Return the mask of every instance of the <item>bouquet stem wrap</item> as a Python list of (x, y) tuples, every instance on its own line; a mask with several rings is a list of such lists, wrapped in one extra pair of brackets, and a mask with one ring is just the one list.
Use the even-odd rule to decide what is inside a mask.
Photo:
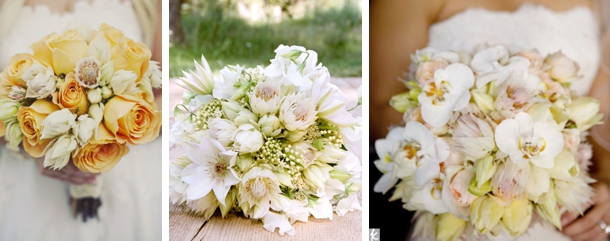
[(93, 184), (85, 184), (79, 185), (69, 184), (71, 206), (72, 204), (74, 218), (78, 218), (79, 213), (84, 223), (89, 219), (94, 218), (99, 219), (98, 214), (98, 208), (102, 205), (100, 197), (102, 190), (103, 184), (102, 179), (98, 176)]

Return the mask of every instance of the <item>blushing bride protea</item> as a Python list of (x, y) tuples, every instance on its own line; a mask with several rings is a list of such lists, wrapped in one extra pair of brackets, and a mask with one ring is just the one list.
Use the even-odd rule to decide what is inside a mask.
[(575, 96), (569, 88), (571, 84), (577, 84), (579, 65), (560, 52), (544, 57), (534, 50), (514, 52), (503, 45), (477, 47), (473, 53), (457, 52), (443, 52), (427, 48), (412, 55), (412, 67), (404, 82), (408, 91), (395, 95), (389, 103), (403, 115), (404, 125), (392, 129), (385, 139), (376, 140), (375, 146), (379, 159), (373, 163), (383, 174), (374, 187), (375, 192), (385, 193), (393, 189), (391, 200), (401, 200), (405, 209), (418, 212), (414, 233), (416, 239), (431, 240), (512, 239), (525, 233), (534, 222), (547, 222), (561, 229), (561, 212), (583, 213), (588, 207), (594, 194), (589, 184), (594, 181), (587, 172), (591, 147), (586, 142), (587, 131), (603, 119), (599, 111), (600, 102), (592, 98)]
[[(177, 121), (172, 128), (171, 143), (185, 152), (173, 160), (170, 169), (170, 187), (171, 199), (174, 204), (182, 204), (208, 220), (218, 208), (223, 218), (230, 212), (243, 213), (246, 218), (263, 221), (261, 227), (272, 232), (278, 231), (280, 235), (295, 235), (296, 231), (292, 224), (297, 221), (307, 222), (309, 217), (332, 220), (335, 214), (340, 216), (362, 208), (358, 194), (361, 188), (361, 162), (358, 154), (350, 152), (361, 143), (360, 119), (352, 116), (351, 110), (360, 105), (361, 101), (355, 106), (346, 106), (346, 100), (338, 87), (330, 83), (330, 76), (325, 66), (317, 64), (317, 53), (299, 46), (281, 46), (276, 49), (276, 56), (268, 67), (246, 68), (238, 66), (227, 66), (220, 71), (220, 76), (214, 80), (209, 66), (203, 56), (201, 64), (196, 63), (196, 71), (185, 72), (185, 77), (178, 80), (178, 84), (186, 89), (187, 93), (174, 112)], [(421, 160), (425, 169), (430, 169), (431, 174), (421, 179), (434, 178), (438, 169), (434, 143), (441, 140), (428, 133), (422, 141), (426, 148), (422, 153), (426, 158)]]

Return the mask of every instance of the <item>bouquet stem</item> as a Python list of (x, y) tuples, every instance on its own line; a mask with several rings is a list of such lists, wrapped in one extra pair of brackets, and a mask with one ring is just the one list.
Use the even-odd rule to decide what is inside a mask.
[(102, 182), (100, 177), (98, 176), (95, 182), (91, 184), (75, 185), (70, 184), (70, 204), (72, 205), (73, 215), (75, 219), (80, 215), (83, 222), (85, 222), (89, 219), (95, 218), (99, 220), (98, 211), (99, 208), (102, 204), (100, 196), (102, 189)]

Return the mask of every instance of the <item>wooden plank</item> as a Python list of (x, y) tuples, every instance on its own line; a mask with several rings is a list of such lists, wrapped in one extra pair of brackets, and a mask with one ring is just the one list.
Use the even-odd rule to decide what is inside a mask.
[(172, 205), (170, 200), (169, 217), (169, 236), (170, 240), (192, 240), (199, 231), (205, 224), (205, 220), (201, 217), (186, 211), (186, 208), (180, 207), (182, 206)]

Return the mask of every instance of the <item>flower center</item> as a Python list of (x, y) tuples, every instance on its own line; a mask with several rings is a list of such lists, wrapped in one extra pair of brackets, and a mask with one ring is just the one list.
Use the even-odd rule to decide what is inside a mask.
[(435, 82), (431, 82), (426, 86), (425, 91), (426, 96), (432, 98), (432, 104), (434, 105), (438, 105), (445, 101), (445, 95), (449, 90), (451, 86), (446, 80), (442, 80), (438, 88)]
[(441, 198), (441, 193), (443, 188), (442, 181), (438, 178), (433, 180), (432, 181), (432, 182), (434, 186), (431, 188), (430, 193), (431, 197), (435, 200), (440, 200)]
[(407, 159), (413, 159), (415, 156), (416, 158), (417, 153), (421, 148), (420, 144), (416, 142), (408, 142), (403, 148), (404, 152), (405, 151)]
[(248, 191), (252, 194), (253, 197), (260, 200), (262, 198), (269, 192), (269, 189), (266, 184), (263, 178), (256, 178), (251, 180), (250, 180), (248, 185), (247, 187)]
[(533, 156), (535, 156), (544, 151), (546, 147), (546, 143), (545, 139), (541, 138), (536, 142), (530, 137), (525, 137), (527, 138), (520, 137), (519, 142), (519, 147), (521, 151), (524, 155), (523, 156), (524, 159), (528, 159)]
[(219, 176), (225, 173), (226, 171), (226, 164), (222, 163), (216, 163), (214, 166), (214, 168), (215, 174)]
[(309, 110), (306, 106), (299, 104), (297, 104), (293, 112), (295, 115), (295, 119), (298, 121), (305, 121), (309, 114)]
[(98, 61), (93, 58), (86, 58), (81, 60), (77, 63), (76, 74), (77, 79), (83, 86), (88, 87), (94, 87), (98, 85), (99, 79), (100, 69), (100, 65)]
[(267, 102), (268, 101), (274, 97), (277, 93), (276, 92), (272, 87), (268, 86), (262, 86), (262, 87), (258, 89), (256, 93), (256, 97), (262, 99)]

